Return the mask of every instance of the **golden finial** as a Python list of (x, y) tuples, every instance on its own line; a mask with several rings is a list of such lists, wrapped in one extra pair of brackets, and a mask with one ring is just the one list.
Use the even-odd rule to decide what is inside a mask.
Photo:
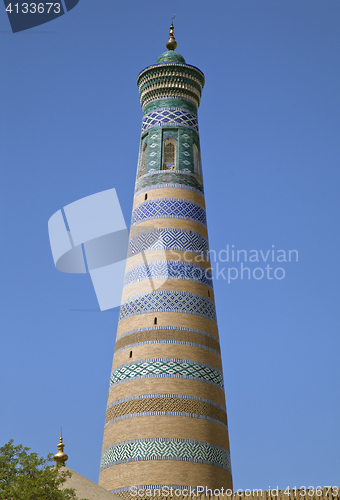
[(175, 14), (172, 18), (170, 29), (168, 42), (166, 44), (167, 49), (170, 50), (175, 50), (177, 46), (177, 43), (175, 39), (174, 31), (173, 20), (175, 18)]
[(57, 466), (65, 466), (65, 464), (68, 459), (68, 457), (66, 453), (64, 453), (64, 449), (65, 445), (63, 444), (62, 429), (61, 427), (59, 444), (57, 445), (58, 451), (54, 456), (54, 462), (55, 460)]

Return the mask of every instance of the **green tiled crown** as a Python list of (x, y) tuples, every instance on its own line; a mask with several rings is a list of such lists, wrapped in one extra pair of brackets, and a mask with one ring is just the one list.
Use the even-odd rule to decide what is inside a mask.
[(185, 63), (185, 60), (182, 55), (173, 50), (168, 50), (160, 55), (157, 60), (156, 64), (160, 63), (175, 62)]

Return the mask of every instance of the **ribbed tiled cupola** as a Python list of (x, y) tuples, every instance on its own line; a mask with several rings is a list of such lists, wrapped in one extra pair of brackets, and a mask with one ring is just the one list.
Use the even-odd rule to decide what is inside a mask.
[(183, 57), (174, 50), (177, 46), (171, 25), (168, 50), (158, 58), (157, 62), (140, 73), (137, 81), (143, 113), (142, 127), (127, 265), (109, 390), (99, 485), (125, 498), (131, 498), (131, 488), (158, 490), (165, 488), (185, 489), (201, 485), (213, 489), (232, 487), (227, 421), (221, 359), (212, 280), (210, 268), (197, 113), (205, 77), (199, 69), (186, 63)]

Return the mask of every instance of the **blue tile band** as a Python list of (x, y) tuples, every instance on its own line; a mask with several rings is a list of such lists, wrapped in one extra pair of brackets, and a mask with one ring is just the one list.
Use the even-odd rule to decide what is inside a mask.
[(193, 281), (212, 288), (212, 276), (210, 270), (198, 265), (187, 262), (179, 261), (169, 261), (152, 261), (135, 266), (126, 271), (124, 282), (124, 287), (140, 281), (160, 279), (177, 279)]
[(192, 231), (169, 228), (147, 230), (131, 237), (129, 243), (128, 258), (139, 253), (160, 250), (171, 250), (186, 251), (201, 255), (206, 258), (208, 258), (209, 248), (207, 239), (199, 234)]
[(188, 220), (200, 223), (206, 228), (206, 216), (205, 209), (199, 204), (185, 200), (166, 198), (161, 198), (150, 201), (146, 201), (137, 206), (132, 213), (131, 226), (135, 225), (141, 222), (148, 220), (160, 218), (171, 218)]
[(140, 314), (164, 312), (191, 314), (201, 316), (213, 321), (217, 322), (215, 307), (214, 302), (202, 296), (186, 292), (178, 291), (157, 290), (152, 292), (138, 294), (131, 297), (121, 305), (120, 309), (119, 322), (134, 315)]
[(164, 126), (175, 126), (186, 127), (198, 132), (198, 121), (196, 115), (186, 110), (179, 108), (171, 108), (165, 108), (152, 111), (144, 115), (142, 125), (142, 134), (147, 130), (153, 127)]

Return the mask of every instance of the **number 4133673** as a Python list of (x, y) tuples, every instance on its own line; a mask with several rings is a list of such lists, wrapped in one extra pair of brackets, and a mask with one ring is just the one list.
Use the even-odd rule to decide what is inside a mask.
[(25, 14), (28, 13), (45, 13), (49, 14), (51, 12), (57, 14), (61, 12), (61, 3), (50, 3), (24, 3), (20, 6), (18, 3), (14, 4), (12, 9), (12, 2), (7, 6), (6, 11), (10, 13), (14, 12), (15, 14), (20, 12)]

